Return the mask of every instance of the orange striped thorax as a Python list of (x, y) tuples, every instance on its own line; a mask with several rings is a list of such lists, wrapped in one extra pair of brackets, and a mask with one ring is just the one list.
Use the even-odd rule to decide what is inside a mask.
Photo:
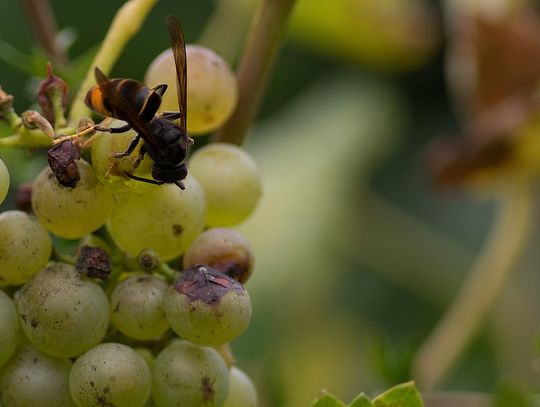
[[(146, 87), (143, 83), (130, 79), (111, 79), (116, 91), (123, 96), (125, 100), (133, 106), (143, 120), (147, 122), (151, 121), (155, 115), (161, 103), (161, 97), (155, 89)], [(106, 116), (122, 120), (127, 120), (117, 113), (113, 102), (104, 96), (102, 89), (100, 85), (96, 85), (90, 89), (86, 95), (85, 100), (86, 105), (91, 109)]]

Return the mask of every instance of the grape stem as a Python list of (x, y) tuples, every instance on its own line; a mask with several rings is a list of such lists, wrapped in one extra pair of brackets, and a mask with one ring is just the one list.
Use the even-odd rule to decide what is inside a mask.
[(129, 0), (118, 10), (100, 47), (74, 99), (69, 116), (71, 120), (77, 122), (82, 118), (89, 117), (91, 112), (86, 106), (84, 102), (85, 95), (91, 86), (95, 84), (94, 69), (97, 65), (105, 74), (109, 74), (111, 70), (127, 43), (140, 29), (145, 19), (158, 0)]
[(244, 140), (256, 114), (267, 82), (272, 65), (279, 48), (285, 29), (287, 20), (295, 0), (262, 0), (255, 12), (246, 44), (237, 69), (238, 88), (239, 92), (237, 106), (231, 117), (227, 122), (213, 137), (213, 142), (226, 142), (241, 145)]
[(425, 342), (420, 348), (413, 362), (413, 375), (422, 389), (430, 390), (436, 387), (457, 361), (479, 328), (502, 289), (518, 257), (525, 242), (530, 228), (533, 208), (533, 200), (529, 185), (521, 184), (506, 192), (500, 199), (495, 221), (483, 248), (477, 257), (467, 278), (457, 296)]

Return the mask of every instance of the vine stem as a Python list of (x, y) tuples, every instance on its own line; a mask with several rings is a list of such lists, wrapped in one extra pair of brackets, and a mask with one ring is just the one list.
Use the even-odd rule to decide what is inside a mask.
[(119, 9), (114, 18), (98, 52), (95, 57), (86, 76), (75, 97), (70, 113), (70, 120), (77, 121), (90, 115), (90, 111), (84, 103), (85, 96), (90, 87), (95, 84), (94, 71), (94, 67), (98, 66), (105, 74), (109, 73), (129, 40), (140, 30), (142, 24), (153, 7), (157, 2), (157, 0), (129, 0)]
[(295, 0), (261, 0), (255, 13), (245, 47), (238, 66), (237, 73), (239, 91), (237, 106), (231, 117), (223, 127), (215, 135), (212, 141), (233, 143), (238, 145), (242, 144), (252, 123), (264, 91), (274, 59), (277, 53), (286, 25), (287, 20)]
[(493, 305), (516, 261), (527, 238), (531, 222), (533, 210), (532, 194), (528, 185), (520, 184), (507, 191), (500, 199), (495, 221), (483, 248), (474, 263), (469, 275), (457, 296), (435, 328), (419, 350), (413, 363), (413, 376), (422, 390), (430, 390), (436, 387), (453, 366), (478, 329)]
[(35, 38), (50, 55), (63, 65), (67, 65), (69, 61), (66, 52), (58, 46), (56, 41), (57, 27), (55, 19), (49, 1), (45, 0), (23, 0), (23, 4), (27, 15), (31, 23), (31, 27)]

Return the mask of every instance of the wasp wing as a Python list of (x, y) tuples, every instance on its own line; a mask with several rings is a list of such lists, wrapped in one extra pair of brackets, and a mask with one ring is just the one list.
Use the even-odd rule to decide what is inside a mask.
[(113, 82), (109, 80), (103, 72), (97, 67), (95, 69), (95, 77), (104, 98), (110, 101), (118, 115), (120, 117), (129, 123), (134, 130), (149, 144), (158, 151), (161, 147), (156, 143), (148, 124), (140, 116), (136, 110), (116, 88)]
[(177, 82), (177, 94), (180, 116), (179, 127), (183, 130), (183, 134), (187, 134), (187, 67), (185, 43), (182, 28), (176, 17), (172, 16), (168, 16), (166, 19), (175, 63)]

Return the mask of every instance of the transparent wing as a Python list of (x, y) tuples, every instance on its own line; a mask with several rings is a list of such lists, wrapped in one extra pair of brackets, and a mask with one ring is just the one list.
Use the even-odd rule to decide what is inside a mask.
[(182, 28), (177, 18), (173, 16), (168, 16), (166, 20), (169, 32), (170, 39), (175, 62), (177, 82), (177, 92), (179, 111), (181, 115), (179, 125), (183, 132), (183, 134), (187, 134), (187, 66), (185, 44)]

